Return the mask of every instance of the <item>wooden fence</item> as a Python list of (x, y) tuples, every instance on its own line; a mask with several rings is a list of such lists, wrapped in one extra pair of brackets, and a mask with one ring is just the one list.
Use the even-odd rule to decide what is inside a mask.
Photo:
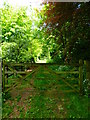
[[(21, 80), (19, 79), (23, 80), (27, 78), (30, 74), (32, 74), (39, 69), (39, 66), (55, 65), (62, 65), (60, 64), (55, 64), (49, 63), (51, 64), (47, 63), (36, 63), (38, 64), (30, 63), (8, 63), (4, 61), (6, 60), (3, 60), (2, 67), (3, 65), (2, 72), (3, 70), (2, 75), (2, 89), (4, 92), (6, 85), (7, 82), (8, 84), (8, 78), (12, 80), (13, 80), (13, 78), (10, 78), (10, 76), (14, 74), (16, 76), (18, 76), (18, 80)], [(63, 74), (69, 74), (67, 73), (72, 74), (78, 74), (79, 76), (78, 81), (79, 81), (78, 83), (79, 89), (80, 94), (83, 94), (83, 65), (86, 66), (87, 70), (86, 68), (86, 79), (89, 79), (90, 81), (90, 62), (86, 61), (82, 62), (84, 61), (81, 60), (80, 59), (78, 64), (69, 64), (70, 67), (70, 65), (75, 67), (76, 65), (78, 68), (78, 70), (76, 71), (63, 71), (55, 72), (49, 69), (47, 70), (49, 71), (53, 74), (54, 73), (58, 75)], [(62, 78), (65, 83), (69, 86), (76, 91), (79, 91), (77, 90), (75, 90), (73, 86), (71, 86), (67, 81), (66, 82), (64, 77), (64, 79)], [(33, 67), (34, 65), (34, 69), (36, 66), (36, 69), (31, 70), (33, 71), (28, 71), (28, 68)], [(67, 64), (66, 64), (67, 66), (69, 65)], [(16, 78), (17, 80), (17, 77)], [(15, 77), (14, 79), (15, 80)]]

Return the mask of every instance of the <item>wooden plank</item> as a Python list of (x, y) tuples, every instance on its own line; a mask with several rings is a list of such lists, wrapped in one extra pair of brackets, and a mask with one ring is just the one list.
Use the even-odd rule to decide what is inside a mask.
[(78, 90), (76, 90), (73, 86), (63, 79), (64, 84), (65, 83), (75, 91), (78, 92)]
[(43, 79), (42, 80), (46, 79), (49, 80), (47, 79), (51, 80), (55, 80), (53, 79), (58, 80), (59, 78), (58, 77), (54, 78), (46, 77), (36, 77), (36, 79), (41, 79), (39, 80)]
[[(6, 74), (6, 79), (5, 80), (8, 85), (8, 74)], [(8, 66), (6, 66), (6, 71), (8, 71)]]
[(13, 89), (13, 87), (17, 86), (18, 83), (13, 84), (15, 85), (9, 86), (9, 88), (5, 89), (4, 93), (5, 92), (9, 92), (8, 91)]
[(68, 80), (79, 80), (79, 78), (65, 78)]
[[(15, 74), (13, 73), (22, 74), (27, 74), (29, 72), (23, 71), (16, 71), (10, 72), (12, 71), (6, 71), (5, 74)], [(22, 76), (21, 75), (21, 77), (22, 77)]]
[(13, 74), (8, 74), (8, 77), (10, 77), (14, 74), (12, 73)]
[(28, 71), (28, 74), (24, 77), (21, 79), (24, 80), (30, 75), (36, 72), (40, 67), (40, 65), (38, 68), (29, 73)]
[(88, 81), (89, 83), (90, 79), (90, 61), (86, 61), (86, 78)]
[(4, 92), (5, 89), (5, 60), (3, 60), (3, 77), (2, 86)]
[(83, 93), (83, 65), (82, 67), (83, 63), (82, 60), (79, 60), (79, 65), (80, 63), (79, 70), (79, 80), (80, 92), (81, 96)]
[(0, 60), (0, 93), (2, 93), (2, 60)]
[(6, 75), (5, 78), (5, 84), (8, 84), (8, 79)]
[(7, 61), (6, 65), (11, 66), (18, 66), (16, 67), (20, 66), (24, 66), (24, 64), (22, 63), (8, 63)]
[(58, 75), (56, 72), (50, 69), (46, 66), (45, 69), (48, 71), (50, 71), (48, 72), (56, 75)]
[(65, 77), (67, 78), (63, 77), (60, 76), (61, 79), (72, 80), (79, 80), (79, 78), (69, 78)]
[(60, 74), (70, 74), (68, 73), (73, 74), (79, 74), (79, 71), (65, 71), (57, 72), (52, 70), (48, 68), (47, 68), (49, 72), (59, 75)]
[[(12, 68), (8, 67), (10, 70), (13, 71), (16, 75), (18, 71), (12, 69)], [(18, 75), (19, 77), (22, 78), (22, 76), (18, 72), (19, 75)], [(8, 71), (7, 72), (8, 72)], [(8, 73), (9, 74), (9, 73)]]
[[(59, 86), (61, 87), (65, 86), (69, 86), (66, 84), (60, 84)], [(74, 84), (73, 86), (78, 87), (78, 84)]]
[[(65, 93), (76, 92), (75, 90), (63, 90), (62, 93)], [(79, 93), (78, 89), (77, 92), (78, 93)]]
[(14, 66), (26, 66), (24, 65), (31, 66), (29, 65), (34, 66), (38, 66), (42, 65), (42, 66), (44, 65), (49, 66), (47, 65), (52, 65), (57, 66), (57, 65), (61, 66), (59, 65), (63, 66), (67, 65), (68, 66), (79, 66), (79, 64), (77, 63), (66, 64), (65, 62), (64, 64), (58, 63), (12, 63), (8, 62), (4, 64), (11, 66), (9, 65)]
[(68, 73), (73, 74), (79, 74), (79, 71), (63, 71), (59, 72), (56, 72), (56, 74), (70, 74)]
[(11, 81), (16, 80), (19, 78), (8, 78), (8, 80), (13, 80)]
[(90, 61), (86, 61), (84, 62), (86, 69), (86, 76), (85, 76), (87, 81), (88, 93), (89, 94), (90, 94), (89, 90), (90, 92)]
[(5, 85), (5, 88), (10, 87), (10, 85)]
[(39, 66), (33, 63), (6, 63), (6, 65), (15, 67), (16, 65), (16, 67), (27, 66)]
[[(49, 84), (45, 87), (48, 88), (53, 88), (51, 89), (55, 88), (55, 89), (63, 87), (67, 87), (69, 85), (65, 84), (58, 84), (57, 86), (56, 82), (54, 85), (53, 83), (51, 84), (49, 86)], [(72, 86), (77, 87), (79, 86), (76, 84)], [(78, 90), (79, 90), (79, 89), (78, 88)], [(75, 90), (74, 89), (74, 91), (75, 91)]]

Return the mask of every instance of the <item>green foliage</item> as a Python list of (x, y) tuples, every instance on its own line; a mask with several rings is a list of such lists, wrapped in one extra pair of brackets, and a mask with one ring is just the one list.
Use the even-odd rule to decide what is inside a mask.
[[(90, 42), (89, 37), (90, 27), (89, 16), (90, 7), (88, 3), (64, 3), (60, 2), (58, 3), (56, 2), (52, 3), (50, 2), (47, 10), (45, 15), (47, 16), (46, 21), (45, 19), (46, 24), (46, 28), (49, 35), (55, 36), (53, 44), (54, 42), (57, 46), (57, 48), (54, 47), (52, 53), (51, 57), (52, 56), (55, 62), (59, 60), (60, 61), (66, 61), (71, 62), (76, 61), (76, 62), (80, 59), (90, 60), (90, 48), (89, 46)], [(51, 42), (51, 39), (50, 40)]]
[[(41, 37), (37, 35), (40, 33), (40, 29), (38, 28), (40, 25), (40, 16), (39, 11), (35, 10), (32, 10), (31, 9), (29, 17), (27, 14), (27, 8), (22, 7), (17, 9), (14, 8), (6, 4), (1, 8), (2, 14), (1, 12), (1, 17), (2, 25), (1, 23), (2, 31), (2, 38), (0, 42), (1, 42), (2, 55), (2, 59), (6, 59), (6, 61), (21, 62), (25, 62), (30, 61), (32, 57), (36, 60), (37, 60), (37, 56), (39, 56), (42, 51), (40, 45), (41, 45), (39, 41), (40, 41), (38, 37)], [(34, 15), (36, 17), (33, 17), (33, 13)]]
[[(87, 118), (88, 117), (88, 99), (87, 97), (80, 98), (78, 95), (77, 97), (73, 95), (71, 95), (69, 96), (70, 100), (70, 103), (68, 104), (66, 104), (66, 106), (68, 110), (68, 116), (66, 117), (73, 118)], [(83, 105), (83, 101), (84, 102), (86, 103), (84, 103)], [(85, 101), (87, 101), (87, 102), (86, 102)]]
[(19, 102), (21, 98), (21, 96), (19, 95), (15, 98), (17, 98), (17, 102)]
[(53, 63), (53, 59), (47, 59), (46, 63)]
[[(1, 36), (2, 38), (0, 42), (3, 49), (2, 50), (2, 58), (8, 60), (6, 61), (21, 62), (26, 62), (30, 61), (32, 57), (33, 57), (36, 62), (39, 55), (40, 59), (47, 59), (47, 62), (54, 62), (58, 63), (78, 61), (79, 59), (83, 59), (88, 60), (90, 59), (90, 49), (89, 45), (90, 43), (89, 38), (90, 28), (89, 30), (90, 25), (89, 20), (89, 5), (86, 3), (47, 3), (49, 4), (45, 4), (41, 10), (42, 11), (40, 11), (36, 9), (30, 9), (29, 13), (31, 14), (27, 15), (27, 8), (23, 7), (16, 9), (6, 4), (0, 9), (1, 13), (0, 12), (1, 18), (1, 22), (0, 22), (2, 29), (2, 34)], [(9, 43), (13, 44), (15, 45), (9, 45)], [(6, 43), (8, 47), (4, 46)], [(12, 49), (16, 48), (15, 49), (15, 50)], [(13, 46), (11, 47), (8, 46)]]
[(17, 59), (15, 57), (17, 54), (17, 49), (18, 47), (16, 43), (14, 42), (11, 43), (5, 42), (4, 41), (1, 47), (2, 51), (2, 58), (5, 59), (7, 60), (5, 61), (11, 61), (13, 57), (13, 60)]
[(89, 79), (86, 79), (86, 68), (84, 64), (83, 69), (83, 91), (85, 95), (89, 95), (89, 87), (90, 83)]

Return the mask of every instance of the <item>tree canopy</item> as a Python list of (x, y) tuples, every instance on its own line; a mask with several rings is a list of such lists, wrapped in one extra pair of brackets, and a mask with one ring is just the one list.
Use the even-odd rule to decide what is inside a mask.
[[(2, 38), (0, 42), (1, 42), (2, 52), (2, 58), (7, 60), (8, 61), (14, 61), (18, 62), (31, 61), (29, 60), (33, 57), (35, 58), (41, 53), (42, 49), (40, 47), (39, 36), (36, 35), (40, 32), (39, 26), (40, 22), (40, 16), (38, 15), (38, 11), (36, 10), (35, 9), (30, 11), (30, 15), (27, 15), (27, 8), (14, 9), (14, 8), (10, 6), (5, 4), (2, 10), (1, 14), (1, 18), (2, 26), (1, 24), (2, 30)], [(36, 19), (38, 20), (35, 20)]]
[(77, 2), (72, 3), (58, 2), (54, 3), (50, 2), (52, 3), (48, 3), (47, 12), (46, 10), (45, 14), (47, 17), (46, 21), (45, 22), (48, 29), (48, 33), (53, 33), (51, 34), (55, 36), (55, 43), (57, 44), (58, 48), (54, 53), (53, 56), (57, 58), (57, 57), (62, 56), (62, 58), (70, 60), (74, 60), (75, 61), (81, 59), (83, 59), (90, 60), (90, 42), (89, 38), (90, 26), (90, 13), (89, 15), (90, 8), (90, 4), (88, 3), (75, 3)]
[(35, 9), (30, 8), (29, 13), (31, 14), (27, 15), (27, 9), (26, 7), (22, 7), (18, 9), (16, 9), (7, 4), (4, 4), (3, 8), (0, 8), (1, 14), (0, 12), (1, 20), (0, 25), (2, 29), (2, 34), (1, 36), (2, 38), (0, 42), (1, 47), (2, 51), (2, 59), (6, 59), (7, 61), (20, 62), (29, 62), (33, 57), (36, 62), (39, 56), (39, 58), (41, 58), (45, 59), (46, 58), (48, 62), (52, 61), (53, 62), (62, 62), (66, 61), (67, 62), (78, 61), (79, 59), (90, 60), (90, 42), (89, 38), (90, 28), (90, 13), (89, 15), (90, 8), (89, 3), (78, 3), (74, 2), (72, 3), (54, 2), (45, 3), (44, 4), (41, 10)]

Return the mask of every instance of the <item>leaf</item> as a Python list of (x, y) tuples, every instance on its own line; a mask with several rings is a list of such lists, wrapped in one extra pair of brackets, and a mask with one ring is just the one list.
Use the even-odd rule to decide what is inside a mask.
[(15, 29), (13, 28), (11, 28), (10, 31), (14, 33), (15, 33)]
[(8, 36), (9, 34), (9, 37), (12, 33), (11, 32), (7, 32), (4, 36)]

